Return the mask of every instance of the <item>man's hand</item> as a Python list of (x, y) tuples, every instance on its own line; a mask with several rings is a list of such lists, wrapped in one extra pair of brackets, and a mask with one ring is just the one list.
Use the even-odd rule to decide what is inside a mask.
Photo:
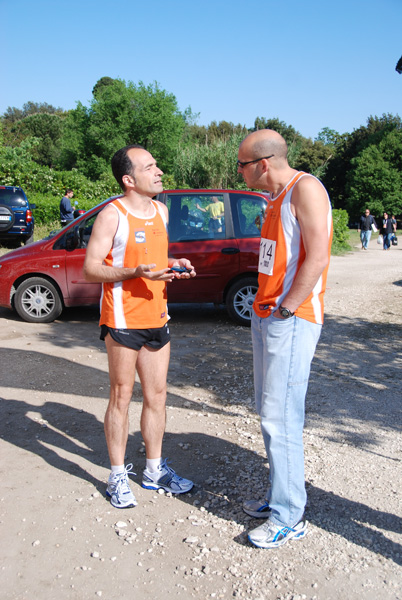
[(147, 265), (141, 264), (136, 267), (135, 272), (135, 277), (138, 277), (154, 281), (161, 281), (170, 282), (174, 279), (175, 275), (167, 269), (157, 270), (159, 271), (152, 271), (157, 266), (154, 264), (149, 264)]
[(173, 259), (169, 258), (168, 262), (169, 268), (176, 267), (182, 267), (188, 270), (182, 273), (176, 272), (171, 273), (173, 278), (182, 279), (188, 279), (196, 276), (196, 272), (195, 272), (194, 268), (189, 260), (185, 258), (177, 259)]

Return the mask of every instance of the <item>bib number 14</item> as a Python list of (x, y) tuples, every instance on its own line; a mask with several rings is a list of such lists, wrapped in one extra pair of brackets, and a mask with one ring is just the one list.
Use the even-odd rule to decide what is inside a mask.
[(259, 261), (258, 272), (268, 275), (273, 275), (273, 267), (275, 259), (276, 241), (270, 240), (265, 238), (261, 238), (260, 244)]

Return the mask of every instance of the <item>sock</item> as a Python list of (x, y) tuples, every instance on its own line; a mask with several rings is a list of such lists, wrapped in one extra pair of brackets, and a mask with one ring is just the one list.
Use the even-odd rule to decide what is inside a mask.
[(158, 468), (160, 465), (162, 461), (162, 458), (159, 458), (155, 459), (146, 459), (146, 468), (149, 472), (153, 473), (157, 472)]
[(118, 474), (123, 473), (125, 468), (123, 463), (123, 465), (111, 465), (111, 472), (114, 476), (114, 474)]

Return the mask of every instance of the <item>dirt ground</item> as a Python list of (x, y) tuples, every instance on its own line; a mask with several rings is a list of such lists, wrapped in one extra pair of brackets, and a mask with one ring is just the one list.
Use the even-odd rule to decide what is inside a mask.
[(56, 323), (38, 325), (21, 322), (12, 312), (0, 308), (1, 396), (0, 436), (2, 483), (0, 495), (1, 573), (1, 600), (83, 600), (100, 597), (108, 600), (170, 598), (237, 598), (277, 600), (402, 599), (401, 462), (401, 434), (402, 247), (385, 252), (372, 240), (369, 250), (332, 258), (326, 302), (326, 321), (313, 365), (307, 401), (305, 435), (308, 535), (277, 550), (259, 550), (247, 543), (247, 531), (259, 523), (241, 512), (242, 499), (263, 496), (267, 480), (267, 466), (258, 421), (252, 405), (252, 355), (249, 329), (233, 325), (223, 308), (201, 305), (171, 305), (172, 354), (168, 382), (167, 426), (163, 451), (180, 474), (195, 481), (193, 492), (178, 498), (140, 488), (145, 458), (139, 427), (141, 388), (137, 383), (130, 412), (130, 431), (126, 460), (133, 463), (132, 487), (139, 504), (134, 509), (116, 510), (104, 497), (109, 465), (103, 433), (103, 418), (108, 396), (107, 358), (98, 334), (96, 309), (67, 309)]

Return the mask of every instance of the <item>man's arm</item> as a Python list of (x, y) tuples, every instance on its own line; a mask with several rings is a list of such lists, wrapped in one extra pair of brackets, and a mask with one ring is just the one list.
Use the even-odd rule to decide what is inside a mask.
[[(301, 233), (306, 255), (304, 260), (289, 292), (282, 302), (283, 306), (294, 312), (310, 294), (329, 261), (328, 252), (328, 212), (330, 208), (328, 198), (324, 188), (317, 180), (311, 177), (303, 177), (295, 186), (292, 196), (291, 208), (300, 225)], [(279, 312), (275, 311), (275, 316), (279, 316)]]
[(122, 281), (133, 278), (140, 277), (152, 280), (172, 281), (174, 277), (173, 273), (168, 273), (168, 269), (156, 271), (152, 271), (156, 265), (152, 264), (145, 265), (141, 264), (129, 268), (125, 267), (120, 268), (105, 265), (104, 260), (113, 245), (113, 239), (117, 230), (118, 222), (118, 218), (117, 211), (111, 206), (106, 206), (99, 214), (95, 221), (87, 249), (83, 269), (84, 276), (87, 281), (94, 282), (113, 282)]

